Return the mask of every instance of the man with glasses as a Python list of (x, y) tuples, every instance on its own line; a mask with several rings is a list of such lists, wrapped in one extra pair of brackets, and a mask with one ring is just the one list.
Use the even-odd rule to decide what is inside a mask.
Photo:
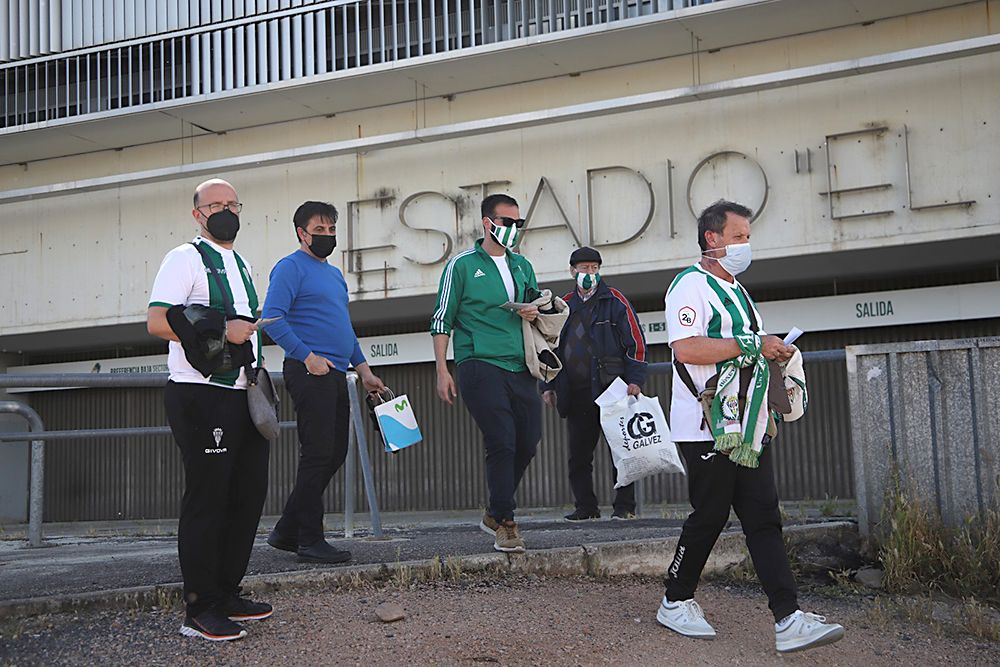
[(295, 487), (288, 498), (280, 518), (267, 540), (272, 547), (296, 553), (299, 561), (330, 564), (346, 562), (352, 555), (325, 542), (323, 526), (323, 494), (330, 480), (347, 458), (350, 410), (346, 373), (349, 367), (354, 367), (367, 391), (382, 391), (386, 386), (370, 370), (350, 321), (347, 286), (341, 271), (326, 261), (336, 248), (336, 226), (338, 213), (335, 207), (325, 202), (306, 201), (293, 214), (293, 225), (300, 249), (278, 261), (270, 275), (270, 283), (264, 306), (264, 318), (273, 320), (267, 332), (285, 351), (283, 377), (296, 409), (300, 447)]
[(534, 456), (541, 434), (541, 407), (535, 379), (527, 370), (521, 320), (533, 321), (539, 314), (536, 306), (504, 308), (504, 304), (532, 302), (538, 286), (530, 261), (511, 250), (517, 246), (524, 221), (520, 216), (517, 202), (508, 195), (498, 194), (487, 196), (481, 204), (483, 238), (476, 241), (474, 247), (453, 257), (446, 266), (441, 279), (436, 309), (431, 321), (439, 397), (450, 405), (457, 394), (455, 383), (447, 367), (446, 356), (450, 336), (454, 333), (454, 353), (459, 385), (465, 404), (483, 435), (489, 501), (480, 528), (494, 537), (494, 549), (504, 552), (524, 552), (525, 544), (514, 521), (515, 493), (527, 467)]
[(178, 528), (178, 552), (184, 583), (186, 614), (180, 633), (216, 641), (234, 640), (247, 634), (238, 621), (265, 619), (272, 614), (272, 606), (240, 596), (240, 583), (245, 574), (267, 490), (269, 443), (257, 430), (249, 415), (244, 368), (261, 355), (261, 339), (256, 327), (258, 300), (249, 265), (232, 248), (239, 228), (241, 205), (231, 184), (214, 178), (199, 185), (194, 195), (192, 215), (200, 229), (199, 237), (170, 251), (164, 258), (152, 287), (147, 317), (148, 332), (169, 341), (168, 366), (171, 374), (165, 390), (166, 415), (174, 438), (183, 456), (185, 485)]

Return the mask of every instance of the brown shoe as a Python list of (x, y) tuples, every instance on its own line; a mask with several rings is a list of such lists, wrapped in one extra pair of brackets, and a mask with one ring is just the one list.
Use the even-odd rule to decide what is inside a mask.
[(511, 520), (505, 520), (499, 524), (495, 534), (495, 542), (494, 547), (496, 551), (505, 552), (521, 553), (525, 551), (525, 541), (520, 537), (516, 523)]
[(480, 529), (492, 536), (495, 536), (497, 530), (500, 524), (488, 513), (484, 513), (481, 523), (479, 525)]

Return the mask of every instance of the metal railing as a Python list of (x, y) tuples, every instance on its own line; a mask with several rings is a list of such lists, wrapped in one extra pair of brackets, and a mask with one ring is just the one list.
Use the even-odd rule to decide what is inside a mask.
[(141, 110), (161, 103), (271, 85), (492, 44), (713, 3), (719, 0), (426, 0), (415, 2), (395, 2), (391, 0), (336, 0), (238, 17), (182, 29), (3, 64), (0, 68), (3, 103), (0, 113), (0, 130), (73, 117), (96, 117), (121, 110)]
[(21, 416), (28, 422), (29, 433), (19, 434), (22, 442), (27, 434), (31, 439), (30, 477), (29, 490), (29, 527), (28, 534), (30, 546), (37, 547), (42, 545), (43, 492), (44, 486), (44, 442), (37, 434), (44, 432), (44, 425), (38, 414), (31, 407), (16, 401), (0, 401), (0, 414), (13, 414)]
[[(29, 544), (33, 547), (42, 546), (42, 527), (44, 503), (43, 485), (44, 475), (44, 442), (75, 439), (123, 438), (156, 435), (168, 435), (172, 432), (168, 426), (151, 427), (46, 431), (38, 414), (26, 404), (15, 401), (0, 401), (0, 413), (19, 414), (29, 421), (30, 433), (0, 433), (0, 445), (7, 442), (22, 442), (29, 438), (32, 442), (29, 496)], [(354, 502), (356, 470), (353, 454), (355, 450), (360, 459), (373, 536), (379, 539), (383, 534), (359, 395), (356, 373), (350, 372), (347, 377), (351, 419), (348, 454), (345, 463), (345, 504), (344, 515), (345, 537), (354, 537)], [(163, 387), (168, 379), (168, 373), (137, 373), (133, 374), (47, 374), (43, 375), (11, 374), (0, 374), (0, 388), (74, 388), (93, 387), (116, 388), (139, 387)], [(280, 423), (281, 430), (296, 428), (296, 421), (285, 421)], [(283, 384), (283, 373), (270, 374), (275, 384)]]
[[(44, 454), (43, 442), (48, 441), (62, 441), (79, 439), (126, 438), (170, 434), (169, 427), (159, 426), (124, 428), (45, 431), (40, 420), (32, 423), (32, 433), (0, 433), (0, 443), (32, 440), (32, 462), (29, 501), (29, 540), (32, 546), (40, 546), (42, 538)], [(345, 464), (345, 494), (344, 515), (345, 537), (354, 537), (356, 461), (352, 452), (356, 451), (361, 464), (366, 498), (370, 509), (373, 536), (380, 537), (383, 533), (366, 433), (362, 408), (358, 391), (356, 374), (348, 373), (348, 387), (351, 406), (351, 425), (348, 455)], [(52, 374), (45, 375), (0, 374), (0, 388), (71, 388), (94, 387), (98, 388), (161, 387), (167, 382), (168, 373), (136, 373), (132, 374)], [(846, 358), (844, 350), (804, 351), (803, 357), (806, 363), (843, 362)], [(31, 422), (31, 415), (37, 416), (31, 408), (16, 401), (2, 401), (0, 405), (0, 413), (11, 412), (25, 416)], [(672, 372), (672, 363), (649, 363), (649, 374), (666, 375)], [(643, 508), (642, 484), (636, 484), (637, 515), (642, 516)], [(294, 428), (297, 422), (285, 421), (280, 423), (283, 430)], [(283, 382), (282, 373), (273, 373), (272, 377), (277, 385)]]

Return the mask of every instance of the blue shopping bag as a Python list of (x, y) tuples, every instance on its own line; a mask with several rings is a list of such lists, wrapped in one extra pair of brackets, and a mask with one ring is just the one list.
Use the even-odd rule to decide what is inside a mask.
[(389, 400), (379, 399), (385, 401), (373, 408), (379, 430), (383, 439), (386, 452), (393, 453), (417, 443), (423, 439), (409, 400), (405, 394), (395, 398), (391, 390), (387, 390), (391, 397)]

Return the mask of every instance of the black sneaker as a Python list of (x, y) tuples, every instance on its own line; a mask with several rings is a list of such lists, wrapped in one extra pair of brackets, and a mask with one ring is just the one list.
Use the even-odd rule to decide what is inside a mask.
[(262, 602), (256, 602), (252, 600), (244, 593), (238, 596), (234, 596), (222, 605), (222, 609), (231, 621), (238, 621), (261, 620), (270, 617), (274, 611), (270, 604)]
[(180, 634), (190, 637), (200, 637), (210, 641), (229, 641), (239, 639), (246, 636), (247, 632), (242, 626), (228, 618), (216, 609), (210, 609), (194, 617), (186, 616), (185, 620), (180, 629)]
[(298, 544), (297, 539), (289, 538), (279, 533), (276, 527), (270, 533), (266, 540), (269, 545), (277, 549), (294, 553), (298, 551)]
[(613, 520), (633, 520), (637, 518), (635, 513), (630, 511), (622, 510), (615, 510), (610, 518)]
[(565, 520), (573, 522), (599, 519), (601, 515), (599, 510), (588, 511), (586, 510), (577, 509), (570, 514), (565, 516)]
[(305, 546), (299, 545), (297, 552), (299, 562), (321, 563), (334, 564), (346, 562), (352, 557), (349, 551), (337, 549), (324, 540), (321, 540), (311, 545)]

